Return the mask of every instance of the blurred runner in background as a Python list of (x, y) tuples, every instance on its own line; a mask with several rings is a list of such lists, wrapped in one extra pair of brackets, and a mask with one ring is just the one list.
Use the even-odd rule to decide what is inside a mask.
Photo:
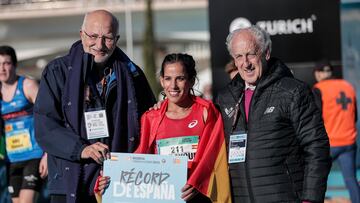
[(39, 146), (35, 139), (33, 121), (33, 107), (38, 91), (38, 83), (34, 80), (21, 76), (16, 75), (17, 57), (14, 49), (9, 46), (0, 46), (0, 63), (1, 101), (1, 112), (4, 123), (4, 127), (6, 143), (6, 150), (7, 156), (10, 162), (9, 173), (9, 193), (11, 194), (13, 203), (24, 202), (28, 203), (35, 202), (36, 196), (42, 186), (43, 182), (41, 178), (47, 177), (47, 156)]

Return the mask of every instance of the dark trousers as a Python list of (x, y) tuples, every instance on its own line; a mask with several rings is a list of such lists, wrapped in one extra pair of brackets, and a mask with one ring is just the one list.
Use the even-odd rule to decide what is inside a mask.
[(198, 193), (196, 196), (189, 201), (186, 202), (188, 203), (212, 203), (210, 199), (206, 196), (201, 193)]
[(349, 191), (351, 200), (352, 203), (360, 203), (360, 188), (357, 180), (356, 173), (356, 168), (355, 164), (356, 160), (356, 151), (357, 147), (355, 143), (354, 145), (337, 147), (331, 147), (330, 151), (332, 156), (333, 160), (337, 160), (340, 166), (344, 179), (346, 186)]
[[(52, 203), (66, 203), (66, 195), (52, 195), (50, 196), (51, 202)], [(94, 198), (96, 197), (83, 197), (81, 196), (77, 202), (92, 203), (97, 203), (96, 199)]]
[(66, 203), (66, 195), (50, 195), (50, 202), (53, 203)]

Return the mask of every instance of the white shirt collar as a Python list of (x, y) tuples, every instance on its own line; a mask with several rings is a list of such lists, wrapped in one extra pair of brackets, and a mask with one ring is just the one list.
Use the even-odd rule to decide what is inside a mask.
[(254, 91), (256, 87), (256, 86), (245, 83), (245, 90), (249, 90), (247, 89)]

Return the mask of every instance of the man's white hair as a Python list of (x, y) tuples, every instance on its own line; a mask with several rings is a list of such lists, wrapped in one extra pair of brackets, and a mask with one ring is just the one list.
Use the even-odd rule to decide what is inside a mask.
[(272, 48), (272, 41), (271, 41), (269, 33), (259, 27), (260, 26), (255, 25), (251, 25), (253, 26), (242, 28), (236, 29), (229, 33), (229, 34), (226, 39), (226, 43), (228, 51), (229, 51), (230, 55), (232, 55), (231, 44), (232, 41), (234, 36), (243, 31), (249, 31), (255, 37), (256, 41), (260, 48), (262, 53), (266, 53), (268, 50), (270, 55)]

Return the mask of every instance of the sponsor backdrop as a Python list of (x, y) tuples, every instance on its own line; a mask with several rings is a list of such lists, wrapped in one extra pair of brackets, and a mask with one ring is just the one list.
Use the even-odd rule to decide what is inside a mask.
[(339, 13), (339, 0), (321, 0), (317, 1), (307, 0), (298, 1), (294, 0), (275, 0), (271, 1), (255, 0), (228, 0), (225, 2), (221, 0), (210, 0), (209, 7), (211, 59), (213, 76), (213, 89), (215, 93), (229, 81), (228, 77), (224, 71), (224, 67), (230, 58), (225, 43), (229, 31), (245, 25), (256, 24), (268, 31), (271, 35), (273, 43), (273, 48), (272, 55), (281, 59), (292, 69), (296, 77), (307, 82), (311, 85), (315, 82), (311, 72), (316, 61), (325, 58), (329, 59), (336, 67), (336, 75), (341, 76), (340, 22)]

